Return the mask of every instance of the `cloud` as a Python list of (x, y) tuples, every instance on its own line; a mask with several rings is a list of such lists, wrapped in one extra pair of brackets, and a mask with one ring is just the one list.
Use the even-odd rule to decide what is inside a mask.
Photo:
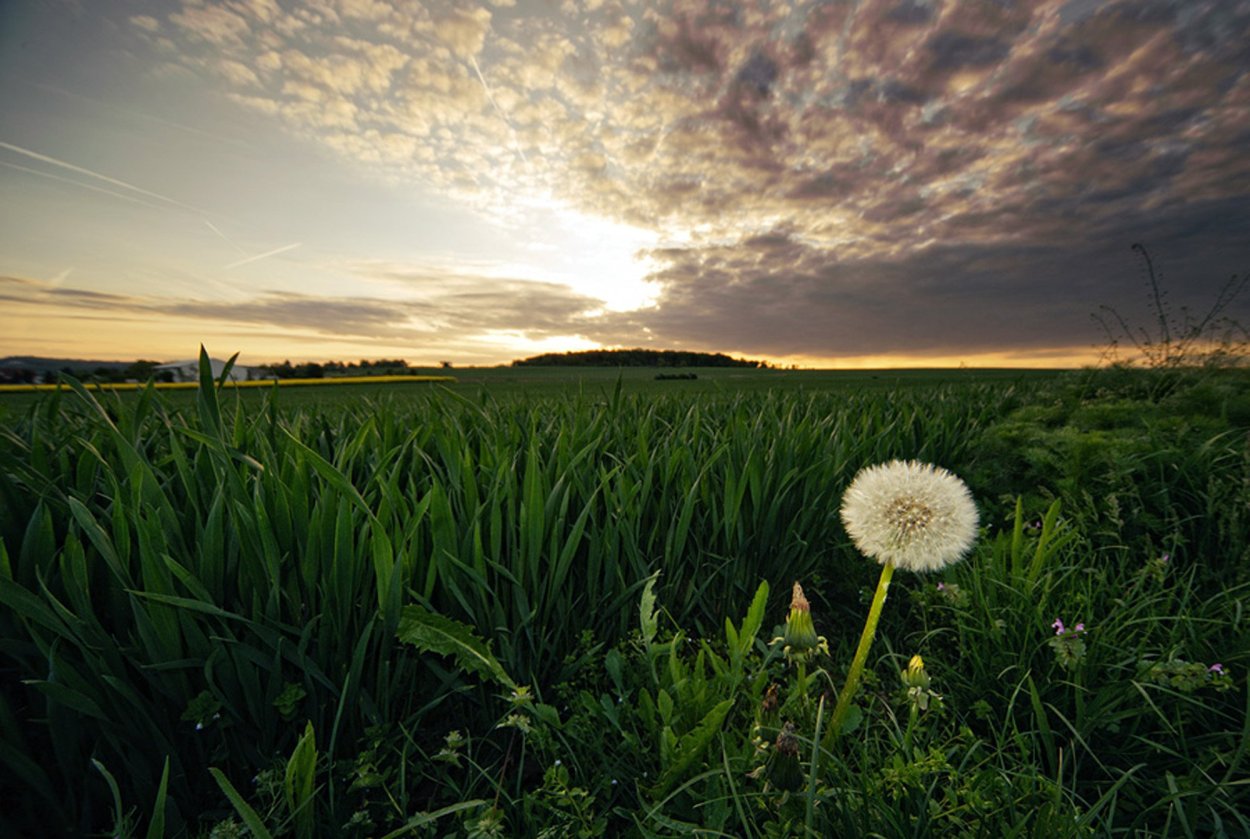
[(227, 47), (242, 43), (249, 30), (249, 24), (247, 19), (224, 7), (188, 4), (180, 11), (170, 15), (169, 20), (194, 38), (203, 40), (219, 47)]
[[(893, 258), (841, 259), (835, 251), (806, 244), (784, 229), (717, 246), (670, 249), (653, 254), (665, 267), (657, 275), (664, 289), (653, 307), (604, 317), (590, 325), (586, 335), (607, 344), (629, 345), (645, 334), (655, 345), (711, 349), (728, 346), (771, 356), (799, 355), (850, 358), (876, 355), (951, 356), (963, 353), (990, 353), (1006, 347), (1023, 350), (1094, 347), (1105, 337), (1090, 317), (1103, 303), (1115, 306), (1134, 324), (1151, 324), (1139, 262), (1128, 246), (1136, 234), (1149, 243), (1177, 318), (1185, 308), (1199, 316), (1210, 306), (1232, 270), (1250, 270), (1250, 256), (1238, 235), (1250, 213), (1250, 198), (1210, 204), (1197, 211), (1132, 218), (1100, 230), (1092, 240), (1067, 247), (1004, 244), (938, 244)], [(1242, 300), (1228, 313), (1245, 323), (1250, 316), (1250, 300)], [(1204, 253), (1202, 260), (1177, 256)]]
[[(388, 180), (412, 181), (499, 220), (521, 225), (536, 198), (658, 232), (674, 247), (652, 254), (664, 292), (654, 308), (583, 324), (577, 305), (551, 310), (585, 334), (624, 342), (645, 327), (676, 342), (689, 328), (712, 346), (731, 329), (752, 352), (799, 352), (806, 341), (832, 354), (895, 345), (923, 353), (1003, 342), (1032, 346), (1087, 339), (1092, 264), (1111, 272), (1138, 228), (1167, 233), (1150, 219), (1167, 218), (1177, 231), (1215, 224), (1209, 208), (1236, 206), (1249, 194), (1250, 3), (1245, 0), (1040, 0), (1034, 3), (943, 3), (908, 0), (734, 4), (701, 2), (486, 5), (345, 0), (318, 4), (254, 2), (212, 6), (185, 0), (170, 14), (130, 21), (140, 36), (175, 33), (185, 67), (215, 77), (223, 96), (281, 120), (287, 129)], [(1170, 239), (1197, 270), (1224, 273), (1195, 243), (1220, 244), (1206, 233)], [(979, 305), (959, 288), (976, 288), (986, 301)], [(1219, 246), (1234, 262), (1248, 251)]]
[(375, 263), (362, 263), (351, 269), (360, 280), (388, 282), (402, 290), (403, 295), (393, 299), (313, 295), (285, 292), (262, 292), (242, 299), (210, 300), (120, 294), (62, 286), (21, 277), (0, 276), (0, 300), (14, 305), (55, 309), (65, 317), (89, 311), (105, 311), (122, 316), (142, 315), (150, 322), (162, 316), (205, 322), (251, 324), (282, 331), (302, 331), (333, 338), (453, 343), (457, 340), (473, 343), (495, 333), (510, 332), (535, 341), (554, 336), (571, 334), (602, 305), (598, 299), (581, 295), (560, 284), (504, 278), (487, 278)]
[(492, 16), (490, 11), (482, 8), (472, 10), (461, 8), (454, 8), (434, 22), (435, 35), (452, 50), (456, 56), (466, 59), (475, 57), (481, 52)]

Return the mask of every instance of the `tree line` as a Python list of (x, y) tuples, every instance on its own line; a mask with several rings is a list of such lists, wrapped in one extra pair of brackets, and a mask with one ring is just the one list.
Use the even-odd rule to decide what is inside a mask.
[(735, 358), (719, 353), (633, 348), (633, 349), (594, 350), (559, 353), (546, 353), (511, 362), (513, 367), (538, 366), (634, 367), (711, 367), (766, 368), (770, 366), (767, 362)]

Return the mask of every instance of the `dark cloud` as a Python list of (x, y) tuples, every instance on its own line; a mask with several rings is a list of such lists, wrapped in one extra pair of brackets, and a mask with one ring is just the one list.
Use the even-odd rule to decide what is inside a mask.
[(927, 4), (916, 2), (912, 0), (904, 0), (889, 10), (885, 19), (895, 22), (914, 25), (926, 24), (933, 18), (934, 12), (933, 8)]
[(939, 71), (971, 67), (982, 67), (998, 63), (1010, 53), (1012, 43), (1001, 38), (991, 37), (978, 37), (959, 32), (937, 32), (926, 44), (926, 48), (931, 54), (933, 59), (931, 67)]
[(88, 308), (113, 308), (118, 306), (127, 305), (131, 302), (131, 298), (121, 295), (107, 293), (84, 289), (52, 287), (45, 290), (47, 295), (65, 305), (76, 306)]
[[(1231, 272), (1250, 270), (1249, 198), (1127, 220), (1101, 233), (1105, 238), (1063, 246), (1019, 244), (970, 245), (934, 244), (893, 259), (842, 260), (824, 250), (813, 248), (780, 231), (724, 246), (657, 253), (667, 266), (660, 274), (666, 289), (654, 308), (610, 317), (590, 329), (592, 338), (625, 345), (645, 334), (657, 345), (736, 348), (774, 355), (854, 356), (881, 355), (946, 356), (1012, 349), (1023, 353), (1099, 345), (1105, 337), (1090, 316), (1102, 305), (1112, 305), (1134, 324), (1151, 324), (1139, 259), (1128, 247), (1134, 240), (1147, 242), (1178, 316), (1183, 306), (1198, 314), (1211, 306)], [(1250, 316), (1250, 301), (1243, 300), (1229, 313), (1245, 322)]]
[(287, 328), (311, 329), (325, 334), (358, 336), (392, 334), (398, 330), (406, 317), (405, 306), (378, 301), (308, 297), (291, 294), (270, 294), (239, 302), (180, 301), (153, 305), (158, 311), (170, 315), (242, 323), (248, 323)]
[(769, 94), (778, 74), (778, 65), (766, 55), (757, 51), (739, 70), (734, 81), (735, 86), (742, 90), (764, 98)]

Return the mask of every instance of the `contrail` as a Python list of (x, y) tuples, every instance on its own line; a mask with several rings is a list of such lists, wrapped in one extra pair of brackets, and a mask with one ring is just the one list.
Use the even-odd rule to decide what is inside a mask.
[(203, 210), (134, 185), (82, 167), (27, 149), (6, 142), (0, 141), (0, 147), (37, 160), (59, 166), (147, 196), (197, 213), (205, 213)]
[(132, 196), (124, 194), (90, 184), (84, 183), (50, 173), (42, 171), (5, 161), (0, 161), (0, 165), (35, 175), (51, 179), (86, 189), (106, 194), (116, 198), (160, 210), (167, 210), (167, 207), (163, 206)]
[(215, 233), (241, 253), (246, 255), (247, 251), (227, 236), (211, 222), (204, 218), (204, 223)]
[(496, 101), (491, 90), (484, 77), (474, 55), (470, 55), (470, 59), (473, 67), (478, 77), (491, 104), (504, 122), (508, 127), (512, 136), (514, 149), (522, 159), (528, 164), (528, 160), (525, 155), (517, 139), (516, 131)]
[(282, 253), (289, 251), (302, 246), (302, 242), (296, 242), (263, 253), (240, 260), (225, 266), (223, 270), (228, 270)]

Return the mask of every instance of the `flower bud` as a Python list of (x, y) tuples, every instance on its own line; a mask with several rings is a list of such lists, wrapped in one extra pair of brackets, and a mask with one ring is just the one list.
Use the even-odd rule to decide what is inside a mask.
[(792, 602), (783, 637), (789, 652), (793, 654), (803, 654), (811, 652), (819, 646), (820, 640), (816, 633), (810, 612), (810, 606), (799, 583), (793, 585)]
[(766, 775), (770, 783), (778, 789), (788, 791), (796, 790), (802, 785), (803, 777), (799, 757), (799, 742), (796, 728), (792, 722), (787, 721), (783, 726), (774, 744), (773, 750), (766, 765)]
[(931, 680), (925, 670), (924, 663), (920, 655), (913, 655), (907, 668), (900, 673), (903, 685), (908, 688), (919, 688), (926, 691), (929, 687)]

